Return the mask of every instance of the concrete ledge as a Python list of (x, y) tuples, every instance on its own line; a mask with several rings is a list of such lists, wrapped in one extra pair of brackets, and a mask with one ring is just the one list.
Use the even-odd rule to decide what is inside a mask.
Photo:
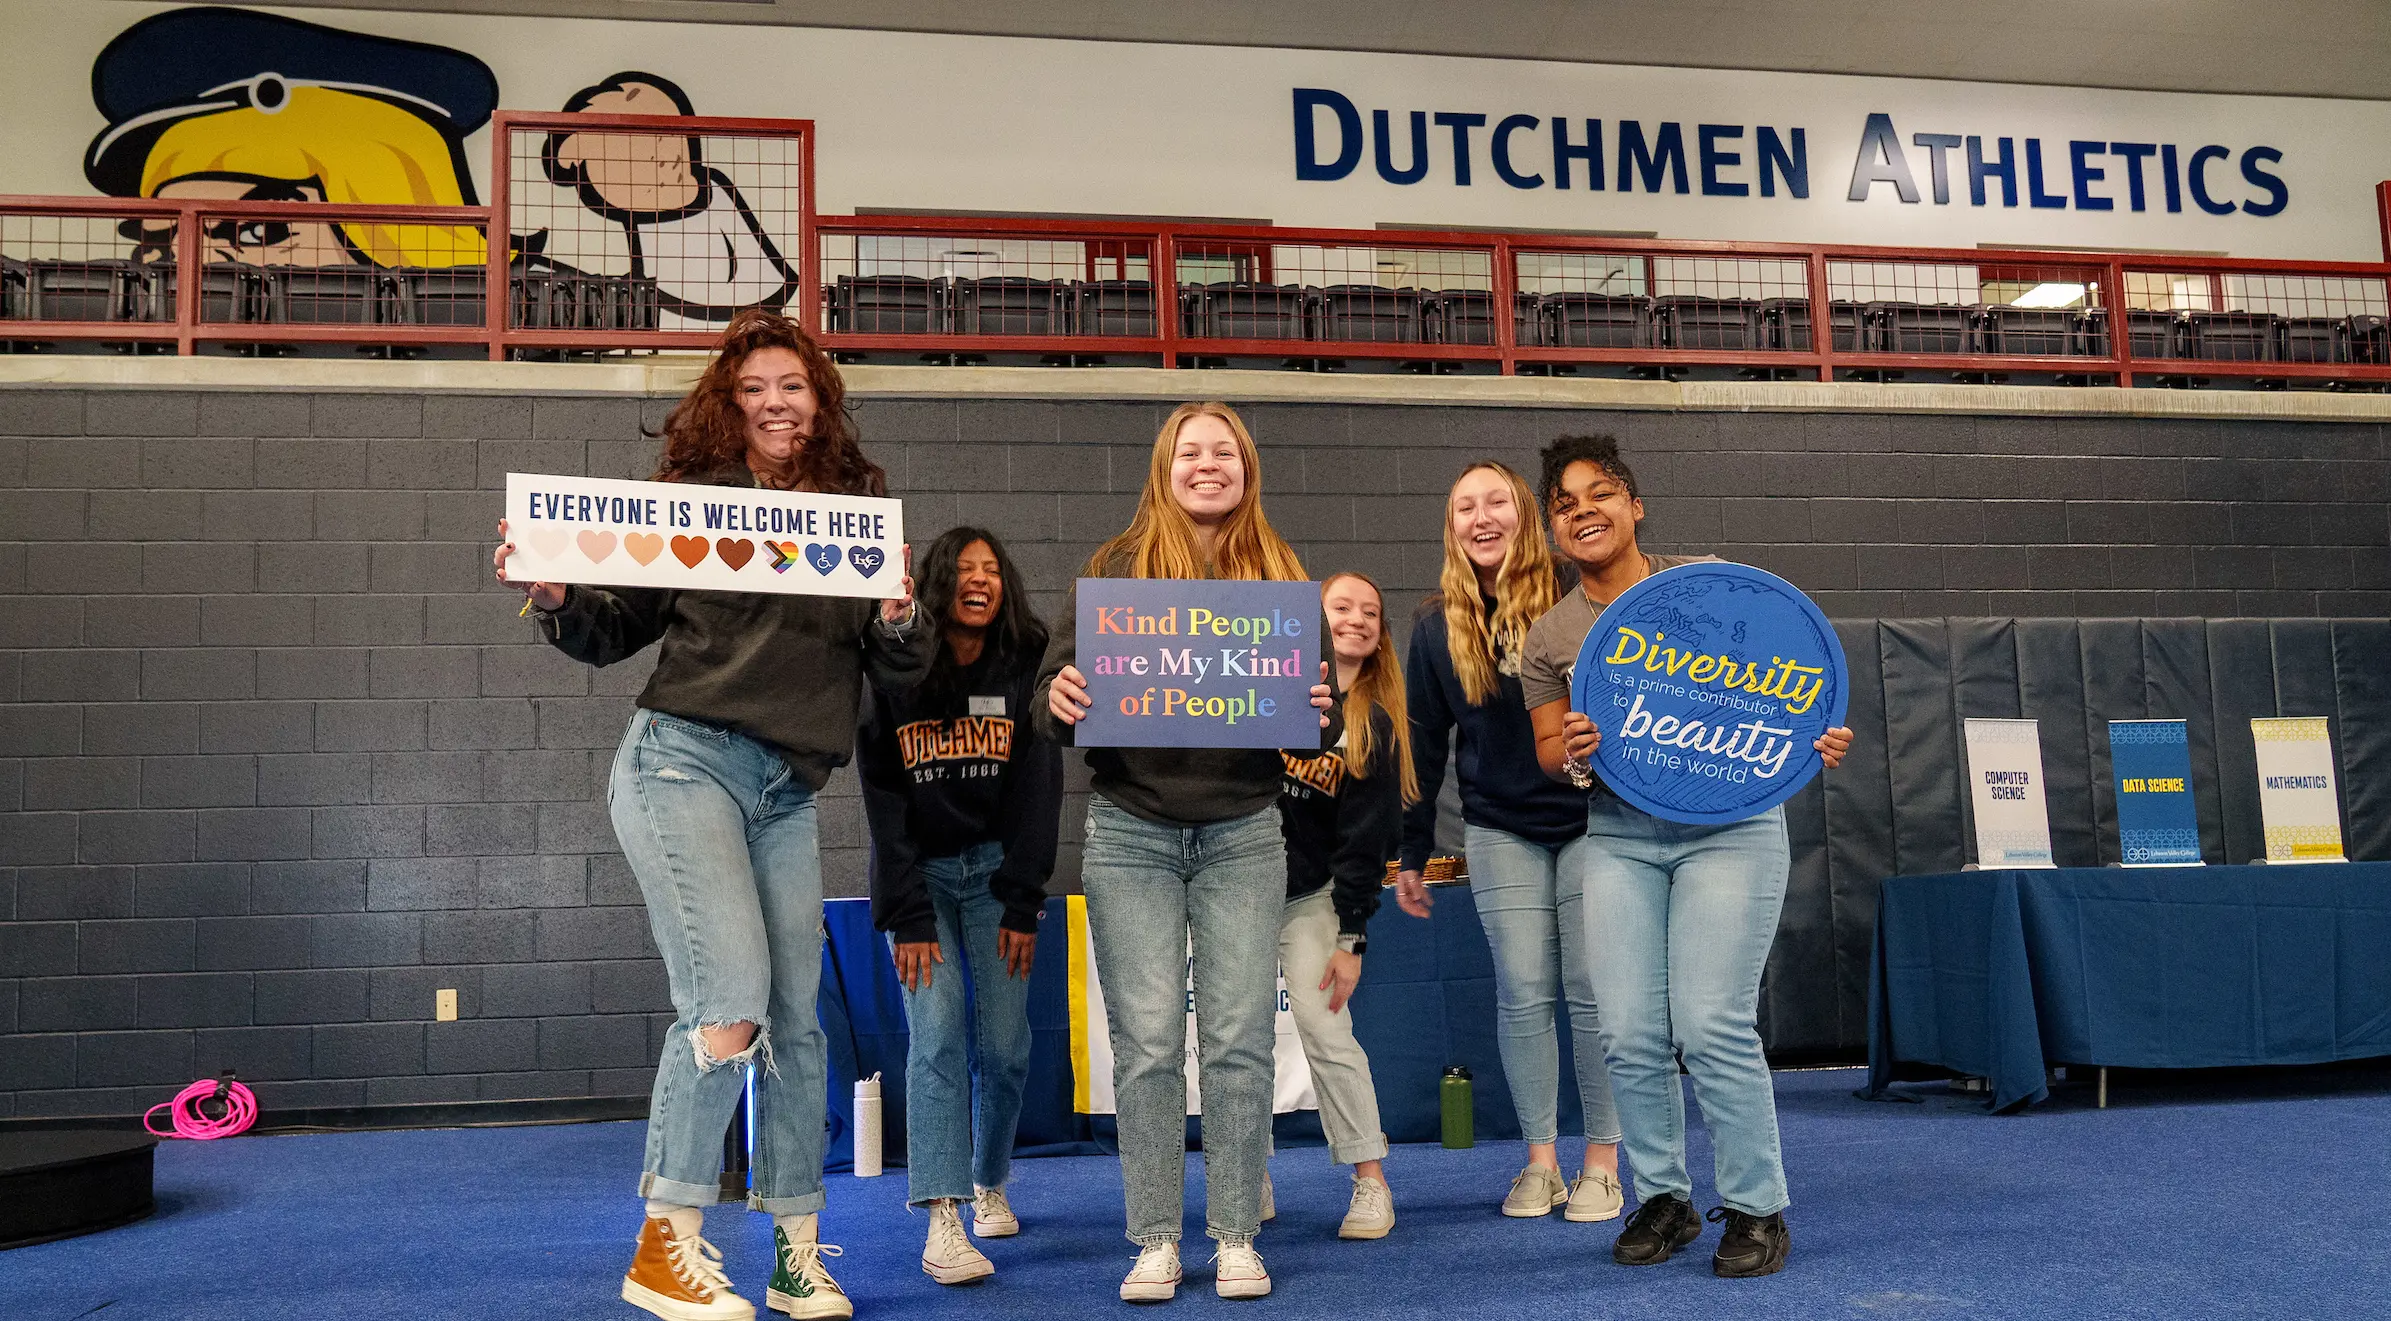
[[(1052, 400), (1171, 400), (1221, 398), (1240, 402), (1462, 406), (1592, 409), (2125, 417), (2343, 422), (2391, 422), (2391, 395), (2308, 391), (2190, 390), (1794, 382), (1658, 382), (1560, 377), (1345, 375), (1277, 371), (1086, 368), (855, 366), (844, 369), (852, 395), (879, 398), (1002, 398)], [(599, 363), (522, 363), (46, 355), (0, 355), (0, 389), (26, 387), (669, 397), (685, 393), (704, 360), (687, 354)]]

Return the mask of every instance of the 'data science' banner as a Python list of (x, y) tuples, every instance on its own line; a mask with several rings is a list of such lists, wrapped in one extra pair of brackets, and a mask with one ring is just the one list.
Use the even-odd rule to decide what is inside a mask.
[(508, 580), (883, 598), (902, 594), (904, 535), (901, 502), (892, 499), (689, 484), (509, 473), (506, 504), (509, 538), (516, 549), (505, 566)]
[(1316, 746), (1320, 737), (1319, 714), (1310, 704), (1310, 690), (1320, 679), (1318, 583), (1089, 578), (1077, 581), (1077, 666), (1087, 678), (1092, 708), (1075, 730), (1076, 746), (1267, 748)]
[(1755, 815), (1789, 798), (1822, 766), (1814, 741), (1843, 720), (1848, 696), (1846, 659), (1824, 615), (1794, 585), (1762, 570), (1733, 563), (1697, 563), (1655, 573), (1621, 595), (1602, 613), (1583, 645), (1572, 674), (1572, 705), (1592, 718), (1602, 735), (1594, 766), (1604, 782), (1629, 803), (1664, 820), (1719, 825)]

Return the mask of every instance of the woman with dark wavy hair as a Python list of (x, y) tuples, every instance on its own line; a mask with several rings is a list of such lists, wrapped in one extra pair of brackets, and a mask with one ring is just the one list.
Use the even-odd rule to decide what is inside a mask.
[[(850, 760), (863, 681), (882, 691), (909, 689), (927, 669), (932, 638), (916, 619), (910, 576), (899, 598), (881, 602), (843, 597), (520, 583), (544, 638), (573, 658), (603, 667), (656, 645), (660, 654), (613, 762), (608, 794), (613, 826), (645, 899), (676, 1012), (655, 1080), (640, 1189), (648, 1212), (621, 1293), (627, 1302), (674, 1321), (741, 1321), (755, 1313), (722, 1273), (720, 1254), (701, 1236), (702, 1208), (718, 1199), (721, 1140), (754, 1067), (755, 1158), (749, 1206), (774, 1215), (776, 1258), (767, 1305), (805, 1321), (852, 1316), (852, 1305), (825, 1269), (819, 1232), (826, 1102), (826, 1046), (815, 1014), (821, 955), (821, 878), (815, 797), (834, 769)], [(857, 446), (835, 366), (802, 328), (775, 313), (750, 309), (728, 326), (713, 362), (666, 421), (657, 481), (883, 496), (885, 477)], [(513, 545), (502, 543), (495, 556), (502, 582)]]
[(902, 985), (909, 1028), (906, 1092), (909, 1203), (930, 1211), (922, 1269), (943, 1285), (985, 1279), (995, 1267), (966, 1237), (960, 1206), (972, 1204), (971, 1230), (982, 1238), (1008, 1237), (1020, 1230), (1005, 1191), (1029, 1059), (1028, 987), (1047, 882), (1055, 861), (1061, 796), (1061, 753), (1027, 718), (1047, 634), (1000, 539), (981, 528), (960, 526), (941, 535), (925, 551), (919, 597), (938, 642), (928, 678), (910, 693), (877, 693), (858, 759), (873, 839), (872, 902), (875, 926), (888, 936)]

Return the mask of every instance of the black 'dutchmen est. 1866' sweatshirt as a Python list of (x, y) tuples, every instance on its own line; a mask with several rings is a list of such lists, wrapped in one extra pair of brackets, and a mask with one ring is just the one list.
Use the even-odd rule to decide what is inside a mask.
[(1009, 930), (1035, 934), (1056, 855), (1062, 780), (1061, 751), (1026, 715), (1035, 690), (1039, 655), (986, 657), (960, 670), (950, 691), (932, 692), (926, 685), (901, 694), (875, 693), (872, 714), (863, 731), (858, 765), (874, 844), (871, 889), (874, 926), (904, 944), (937, 940), (935, 917), (921, 865), (925, 859), (952, 856), (983, 842), (998, 842), (1004, 858), (989, 888), (1005, 909), (1000, 925)]
[(1331, 884), (1341, 933), (1363, 935), (1380, 902), (1386, 861), (1395, 853), (1400, 837), (1403, 813), (1393, 722), (1383, 710), (1371, 709), (1373, 752), (1367, 775), (1356, 776), (1341, 747), (1309, 758), (1291, 752), (1283, 754), (1285, 773), (1280, 805), (1288, 862), (1287, 898), (1292, 902)]

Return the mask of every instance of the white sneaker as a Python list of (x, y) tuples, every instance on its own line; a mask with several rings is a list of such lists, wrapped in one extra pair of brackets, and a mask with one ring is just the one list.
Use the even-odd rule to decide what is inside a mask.
[(971, 1244), (966, 1234), (955, 1199), (941, 1199), (929, 1203), (930, 1220), (922, 1261), (922, 1269), (941, 1285), (957, 1285), (977, 1282), (993, 1274), (995, 1269), (991, 1261)]
[(976, 1236), (984, 1238), (1008, 1237), (1020, 1233), (1020, 1224), (1002, 1188), (975, 1187), (975, 1194), (971, 1229)]
[(1274, 1192), (1270, 1175), (1266, 1166), (1263, 1175), (1261, 1188), (1259, 1220), (1265, 1223), (1275, 1218), (1276, 1213)]
[(1564, 1212), (1564, 1219), (1574, 1222), (1598, 1222), (1611, 1220), (1621, 1216), (1623, 1205), (1622, 1189), (1616, 1175), (1589, 1167), (1583, 1169), (1577, 1181), (1573, 1184)]
[(1126, 1302), (1160, 1302), (1172, 1299), (1182, 1276), (1177, 1242), (1167, 1241), (1146, 1246), (1120, 1288), (1119, 1297)]
[(1271, 1292), (1272, 1285), (1261, 1258), (1250, 1243), (1222, 1243), (1216, 1254), (1216, 1292), (1222, 1299), (1250, 1299), (1263, 1297)]
[(1350, 1240), (1370, 1240), (1383, 1238), (1396, 1223), (1390, 1188), (1379, 1179), (1356, 1176), (1353, 1180), (1352, 1194), (1348, 1212), (1340, 1226), (1338, 1237)]

